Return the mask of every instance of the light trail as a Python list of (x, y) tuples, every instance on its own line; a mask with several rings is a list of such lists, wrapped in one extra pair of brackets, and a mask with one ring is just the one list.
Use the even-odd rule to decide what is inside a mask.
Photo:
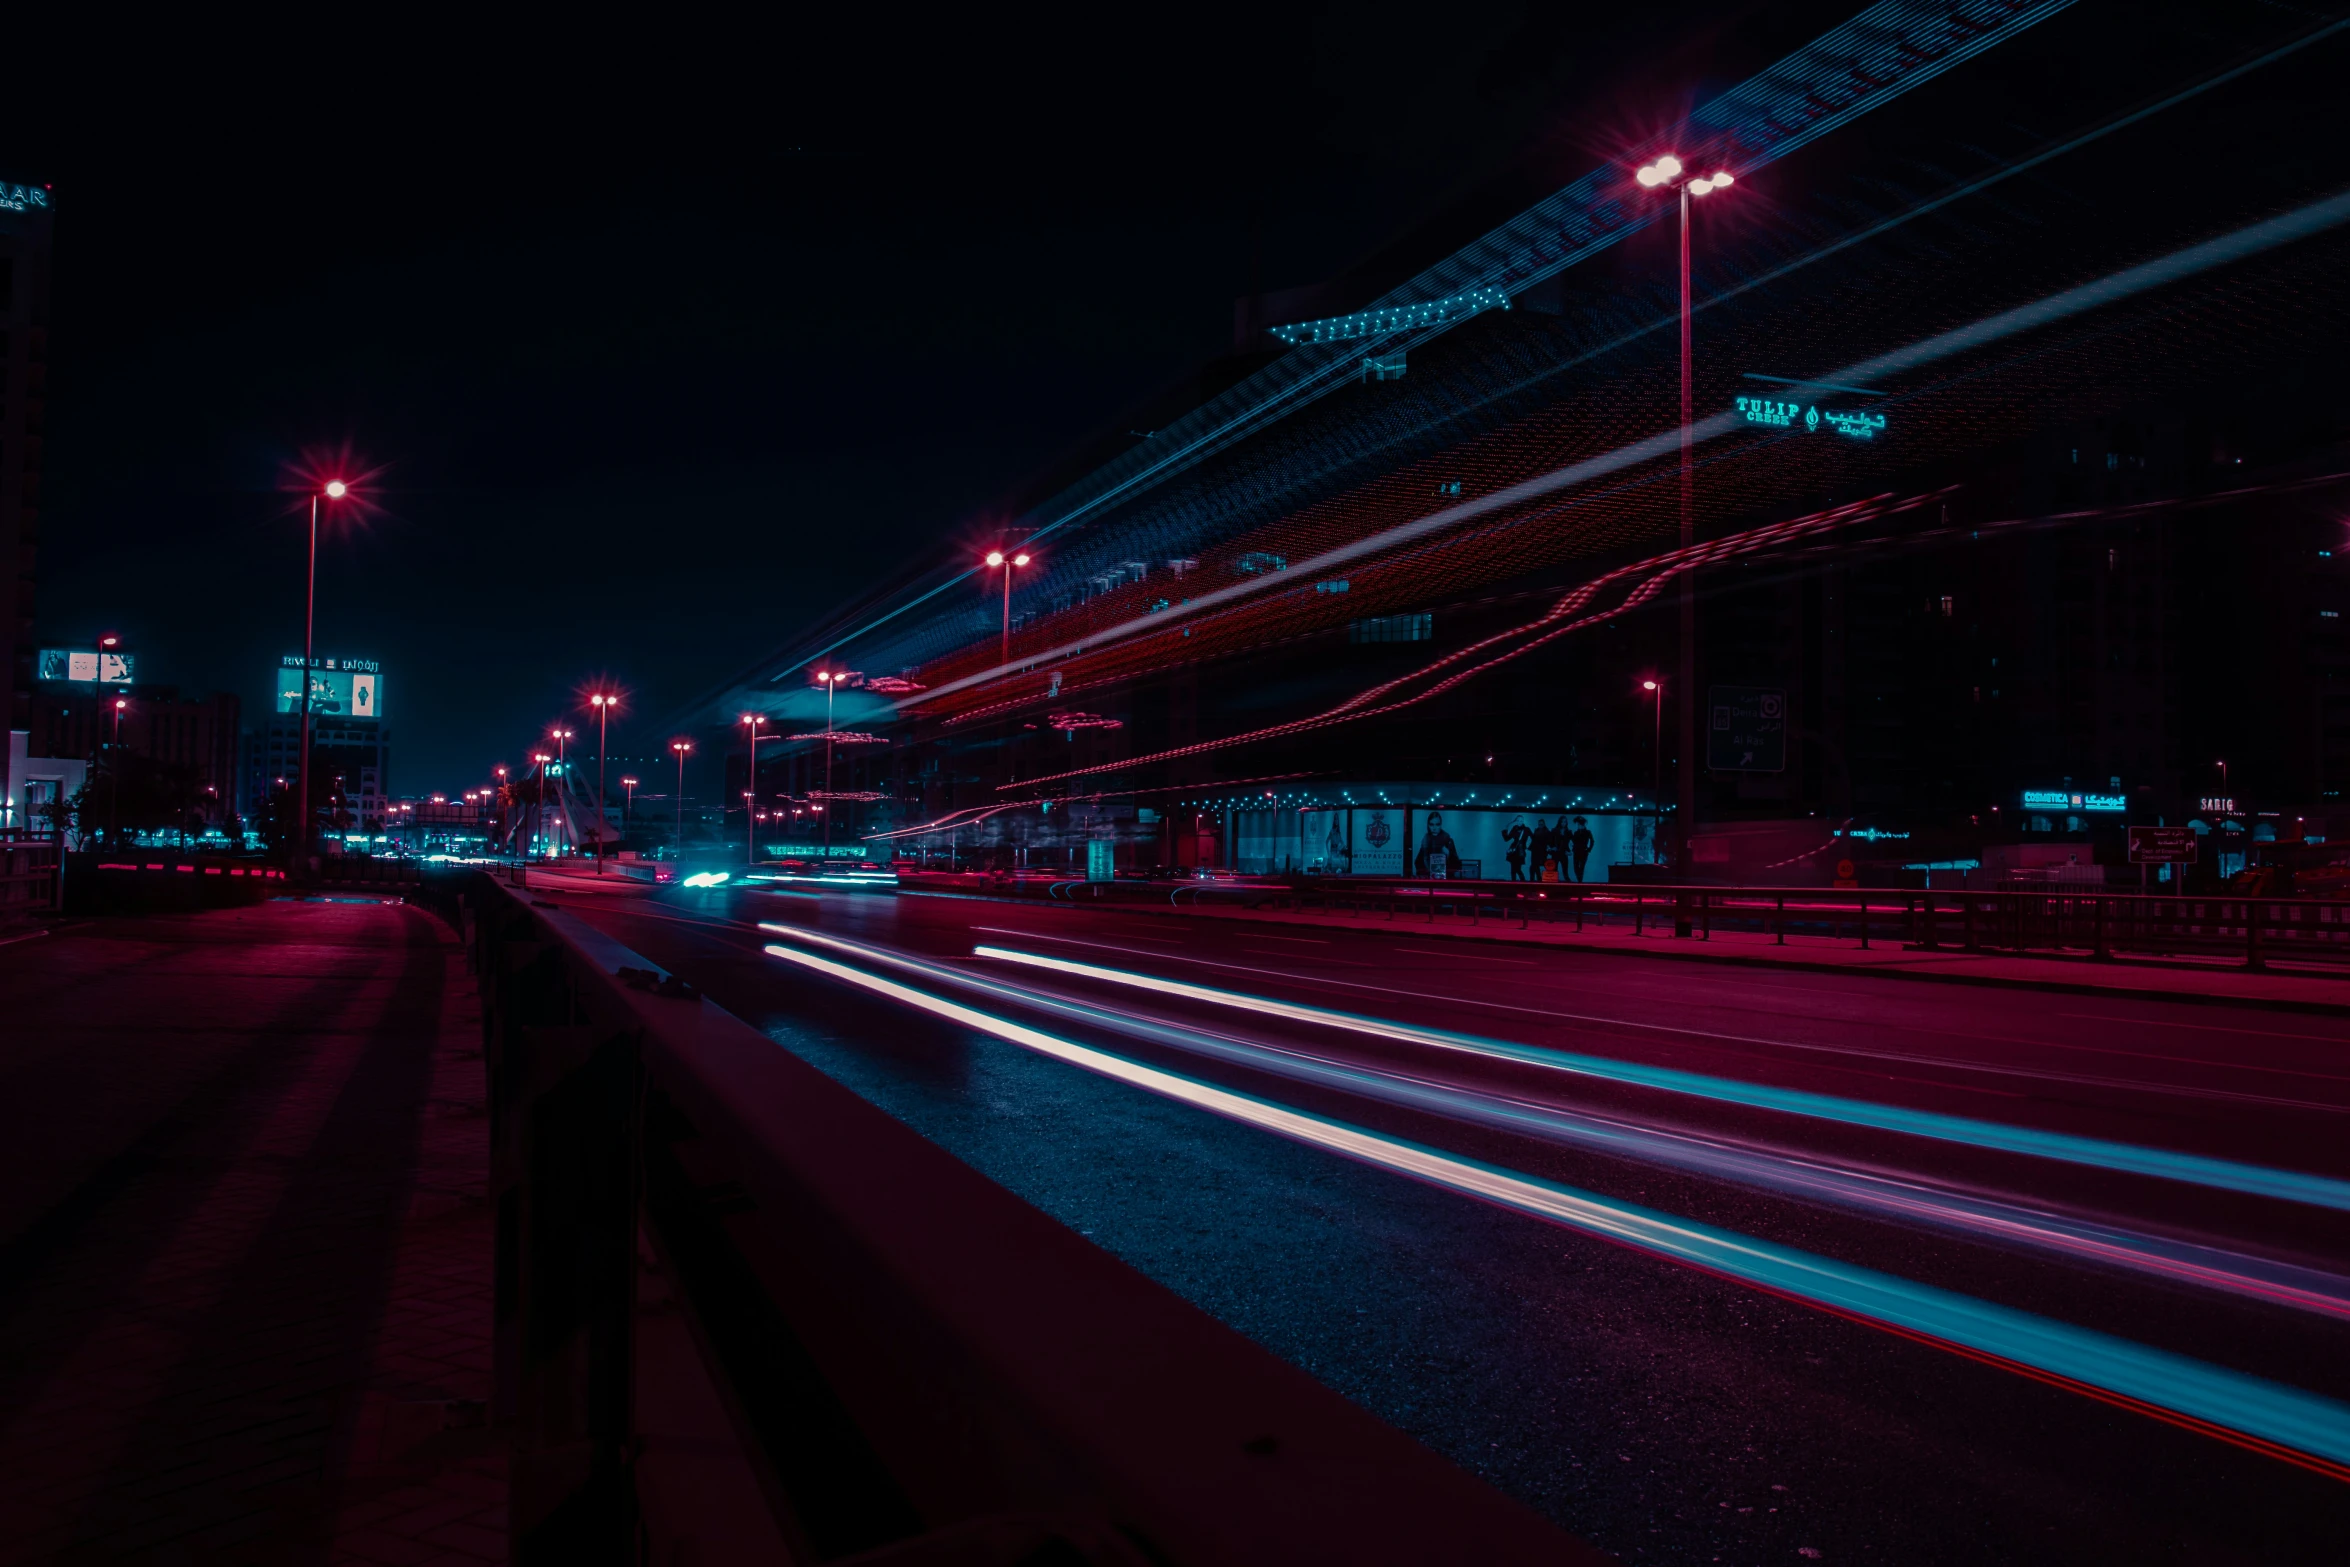
[(2350, 1481), (2350, 1407), (2323, 1396), (2061, 1322), (1486, 1165), (1169, 1073), (1023, 1025), (796, 947), (770, 944), (767, 954), (1069, 1065), (1295, 1142), (1483, 1200), (2001, 1366), (2340, 1480)]
[(2043, 1251), (2071, 1263), (2098, 1265), (2350, 1321), (2350, 1279), (2202, 1244), (2143, 1234), (2022, 1205), (1935, 1188), (1916, 1179), (1825, 1164), (1792, 1154), (1434, 1080), (1417, 1074), (1342, 1061), (1048, 992), (1009, 986), (931, 962), (829, 935), (768, 923), (760, 927), (1005, 1004), (1040, 1010), (1170, 1048), (1317, 1087), (1463, 1122), (1831, 1205), (1887, 1221), (1936, 1228), (1988, 1243)]
[[(1293, 564), (1193, 596), (1181, 605), (1143, 615), (933, 687), (898, 704), (900, 713), (930, 706), (955, 693), (1112, 645), (1268, 592), (1285, 589), (1466, 523), (1679, 452), (1684, 431), (1677, 426), (1349, 542)], [(1823, 372), (1809, 382), (1869, 385), (2112, 304), (2350, 222), (2350, 191), (2315, 202), (1879, 355)], [(1743, 415), (1728, 410), (1693, 421), (1686, 433), (1699, 444), (1747, 428)]]
[(979, 946), (978, 956), (1388, 1040), (1558, 1070), (1574, 1075), (1960, 1144), (2155, 1177), (2350, 1212), (2350, 1182), (2299, 1172), (1759, 1084), (1455, 1033), (1225, 991), (1155, 976), (997, 947)]

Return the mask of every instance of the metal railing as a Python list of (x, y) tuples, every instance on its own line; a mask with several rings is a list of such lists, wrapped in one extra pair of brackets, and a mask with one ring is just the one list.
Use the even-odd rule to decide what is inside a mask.
[(1597, 1561), (1596, 1554), (1065, 1228), (591, 926), (477, 875), (458, 908), (482, 982), (496, 1217), (496, 1412), (512, 1425), (511, 1535), (515, 1562), (751, 1561), (1200, 1563)]
[(2165, 896), (2064, 888), (1982, 891), (1429, 881), (1351, 878), (1307, 881), (1259, 894), (1254, 902), (1309, 912), (1375, 914), (1389, 918), (1449, 918), (1647, 934), (1663, 923), (1676, 934), (1707, 940), (1717, 931), (1753, 933), (1782, 946), (1790, 935), (1848, 941), (1862, 948), (1888, 942), (1929, 950), (2081, 953), (2105, 959), (2124, 952), (2142, 955), (2230, 959), (2257, 971), (2276, 961), (2350, 965), (2350, 900), (2197, 895)]
[(0, 921), (53, 910), (59, 902), (61, 853), (56, 837), (10, 830), (0, 840)]

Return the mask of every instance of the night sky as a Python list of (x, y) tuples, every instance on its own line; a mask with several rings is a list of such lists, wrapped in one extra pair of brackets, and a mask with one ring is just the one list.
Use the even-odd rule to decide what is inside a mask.
[(34, 41), (0, 100), (0, 176), (54, 182), (58, 229), (39, 614), (45, 645), (121, 631), (151, 680), (238, 691), (258, 724), (278, 654), (300, 648), (303, 465), (371, 471), (368, 513), (321, 544), (319, 652), (382, 659), (397, 794), (466, 787), (519, 756), (601, 676), (630, 692), (628, 749), (658, 750), (669, 720), (740, 666), (910, 563), (984, 531), (1022, 486), (1229, 344), (1234, 296), (1319, 281), (1437, 214), (1573, 178), (1591, 164), (1595, 128), (1655, 115), (1660, 107), (1584, 91), (1653, 55), (1682, 92), (1708, 89), (1708, 50), (1755, 65), (1759, 6), (1703, 29), (1506, 4), (1443, 15), (1405, 6), (1190, 8), (1109, 22), (1099, 13), (777, 26), (665, 17), (656, 33), (584, 21), (547, 34), (490, 36), (449, 21), (289, 41), (213, 28)]

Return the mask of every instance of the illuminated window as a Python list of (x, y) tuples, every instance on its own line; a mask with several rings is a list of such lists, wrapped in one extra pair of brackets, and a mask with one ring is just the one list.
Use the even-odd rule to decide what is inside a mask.
[(1432, 613), (1371, 617), (1350, 622), (1348, 639), (1354, 644), (1399, 643), (1428, 641), (1432, 639)]

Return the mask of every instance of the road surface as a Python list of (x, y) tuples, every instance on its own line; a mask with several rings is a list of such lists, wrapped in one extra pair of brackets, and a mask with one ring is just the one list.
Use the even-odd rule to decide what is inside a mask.
[(631, 903), (557, 898), (981, 1170), (1401, 1428), (1625, 1559), (1698, 1562), (2335, 1561), (2350, 1527), (2350, 1025), (2303, 1015), (1438, 941), (1407, 929), (1295, 931), (1229, 921), (935, 895), (763, 891), (734, 886)]

